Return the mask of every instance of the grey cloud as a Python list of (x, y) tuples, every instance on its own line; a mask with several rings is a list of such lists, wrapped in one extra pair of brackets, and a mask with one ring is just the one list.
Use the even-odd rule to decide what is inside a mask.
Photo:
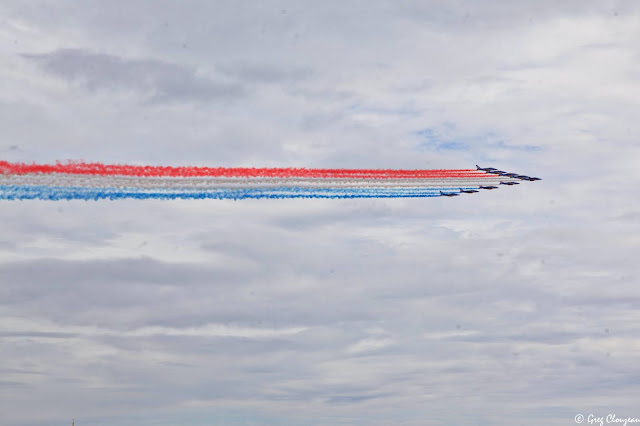
[[(250, 356), (256, 353), (261, 353), (266, 356), (275, 352), (286, 351), (292, 351), (300, 349), (300, 345), (290, 339), (278, 338), (256, 338), (258, 339), (235, 337), (170, 336), (160, 335), (145, 337), (97, 336), (91, 338), (115, 348), (128, 351), (137, 351), (141, 348), (154, 349), (172, 354), (178, 347), (180, 356), (202, 355), (207, 356)], [(175, 367), (195, 367), (191, 363), (169, 362), (168, 365)], [(263, 368), (269, 370), (265, 366), (255, 368)], [(253, 367), (247, 370), (254, 371)]]
[(423, 20), (449, 29), (453, 27), (463, 31), (467, 28), (483, 28), (491, 30), (507, 27), (529, 25), (551, 18), (585, 16), (592, 14), (607, 14), (613, 17), (634, 12), (638, 7), (633, 1), (625, 0), (605, 4), (595, 1), (568, 0), (560, 4), (551, 0), (538, 1), (533, 3), (525, 0), (512, 1), (508, 0), (467, 2), (449, 2), (445, 0), (434, 0), (424, 3), (416, 3), (404, 0), (394, 3), (399, 13), (408, 18)]
[(0, 373), (5, 374), (18, 374), (37, 375), (41, 375), (46, 374), (41, 371), (33, 370), (34, 369), (18, 368), (0, 368)]
[(14, 381), (8, 381), (0, 380), (0, 388), (7, 388), (11, 389), (20, 388), (28, 388), (29, 386), (25, 383)]
[(135, 90), (157, 102), (189, 100), (202, 101), (213, 101), (235, 99), (245, 94), (242, 86), (230, 81), (216, 81), (204, 76), (200, 76), (192, 67), (156, 60), (128, 59), (112, 55), (95, 53), (79, 49), (64, 49), (44, 54), (23, 54), (25, 58), (32, 60), (48, 73), (72, 82), (80, 83), (90, 90)]
[(449, 337), (441, 337), (444, 339), (458, 341), (485, 343), (492, 342), (496, 343), (500, 342), (504, 343), (509, 342), (527, 342), (550, 345), (563, 345), (568, 344), (578, 339), (588, 337), (603, 337), (602, 333), (598, 334), (594, 333), (590, 336), (582, 332), (559, 332), (546, 329), (544, 333), (517, 333), (506, 335), (502, 335), (498, 333), (484, 334), (476, 334), (466, 335), (462, 334)]
[[(294, 321), (298, 325), (322, 322), (328, 309), (342, 312), (344, 317), (336, 320), (370, 318), (372, 311), (365, 307), (349, 310), (343, 309), (344, 301), (332, 306), (312, 306), (305, 299), (305, 294), (298, 291), (269, 295), (267, 289), (280, 280), (282, 272), (278, 269), (271, 274), (264, 274), (257, 265), (242, 269), (211, 267), (199, 264), (171, 264), (146, 258), (103, 261), (68, 261), (51, 259), (5, 264), (0, 269), (0, 276), (4, 282), (5, 294), (2, 303), (12, 312), (12, 305), (30, 306), (62, 322), (104, 323), (97, 312), (116, 307), (125, 310), (146, 312), (145, 316), (133, 322), (113, 318), (110, 322), (121, 327), (152, 325), (172, 325), (183, 327), (214, 322), (241, 324), (281, 325)], [(271, 302), (261, 306), (254, 306), (246, 302), (265, 296)], [(163, 308), (170, 301), (176, 309)], [(78, 304), (79, 299), (85, 302)]]
[(2, 331), (4, 332), (0, 332), (0, 337), (24, 337), (53, 338), (67, 338), (74, 337), (77, 335), (73, 333), (59, 332), (46, 332), (36, 331), (14, 332), (6, 332)]
[(239, 79), (247, 83), (291, 83), (312, 77), (312, 73), (310, 69), (289, 69), (279, 68), (275, 66), (257, 63), (238, 62), (236, 63), (227, 63), (216, 66), (216, 69), (232, 78)]

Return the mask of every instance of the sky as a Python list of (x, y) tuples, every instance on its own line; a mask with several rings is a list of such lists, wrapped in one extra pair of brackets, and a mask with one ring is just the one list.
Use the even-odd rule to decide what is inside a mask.
[(640, 253), (640, 124), (640, 5), (634, 1), (236, 1), (3, 1), (0, 6), (0, 160), (44, 163), (75, 160), (130, 164), (217, 166), (440, 169), (474, 168), (475, 164), (540, 177), (544, 180), (456, 198), (325, 200), (242, 200), (0, 201), (0, 417), (5, 425), (86, 425), (331, 424), (354, 425), (569, 425), (577, 414), (640, 418), (640, 313), (637, 258)]

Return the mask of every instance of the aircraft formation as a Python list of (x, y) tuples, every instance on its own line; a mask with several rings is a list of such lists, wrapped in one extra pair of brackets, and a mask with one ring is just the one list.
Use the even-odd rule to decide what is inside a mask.
[(541, 180), (540, 178), (534, 177), (530, 177), (525, 175), (521, 175), (514, 173), (510, 173), (499, 170), (495, 168), (490, 167), (482, 168), (476, 164), (476, 170), (484, 171), (489, 174), (494, 174), (496, 175), (517, 178), (522, 180), (535, 181)]
[[(506, 172), (492, 167), (481, 167), (476, 164), (476, 170), (485, 172), (487, 174), (494, 175), (498, 177), (504, 177), (508, 179), (499, 180), (499, 185), (513, 186), (520, 184), (515, 180), (530, 181), (539, 181), (541, 178), (522, 175), (515, 173)], [(479, 192), (479, 190), (459, 188), (458, 192), (450, 192), (440, 191), (441, 196), (451, 197), (458, 196), (463, 193), (475, 193)], [(478, 189), (494, 190), (498, 188), (498, 186), (492, 185), (479, 185)]]
[(478, 192), (482, 189), (493, 190), (503, 185), (508, 186), (541, 179), (476, 165), (476, 169), (435, 169), (431, 170), (377, 169), (347, 169), (275, 167), (214, 167), (137, 165), (73, 162), (58, 162), (54, 164), (14, 163), (0, 160), (0, 200), (18, 200), (39, 199), (43, 200), (160, 199), (166, 200), (181, 199), (218, 199), (333, 198), (368, 198), (451, 197)]

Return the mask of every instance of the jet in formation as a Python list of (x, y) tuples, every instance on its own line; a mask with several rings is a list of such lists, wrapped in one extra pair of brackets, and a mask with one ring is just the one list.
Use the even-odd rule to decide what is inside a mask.
[(521, 180), (532, 181), (537, 181), (542, 179), (535, 177), (530, 177), (525, 175), (521, 175), (514, 173), (510, 173), (503, 171), (490, 167), (483, 168), (477, 165), (476, 166), (477, 170), (484, 171), (489, 174), (493, 174), (506, 177), (516, 178)]
[[(492, 167), (481, 167), (477, 164), (475, 168), (479, 171), (484, 171), (485, 173), (507, 178), (528, 181), (534, 181), (541, 180), (540, 178), (506, 172)], [(448, 192), (440, 191), (440, 196), (453, 197), (465, 193), (477, 193), (481, 189), (491, 190), (499, 188), (496, 183), (495, 185), (482, 185), (478, 186), (478, 189), (467, 189), (459, 188), (457, 192)], [(508, 186), (517, 185), (521, 183), (514, 180), (507, 180), (505, 181), (500, 181), (499, 184)]]
[(490, 167), (484, 168), (482, 168), (477, 165), (476, 166), (477, 170), (486, 171), (484, 172), (489, 172), (497, 170), (498, 169)]

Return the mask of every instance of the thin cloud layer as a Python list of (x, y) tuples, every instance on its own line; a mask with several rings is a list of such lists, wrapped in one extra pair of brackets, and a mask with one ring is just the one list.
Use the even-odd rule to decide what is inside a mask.
[(240, 96), (244, 93), (240, 86), (229, 82), (216, 82), (206, 77), (198, 76), (195, 71), (184, 66), (155, 60), (129, 60), (112, 55), (98, 54), (77, 49), (61, 49), (47, 54), (24, 54), (26, 58), (35, 62), (45, 71), (63, 79), (81, 84), (91, 90), (109, 90), (113, 91), (132, 90), (148, 96), (155, 101), (171, 101), (178, 102), (187, 100), (206, 101), (214, 102)]

